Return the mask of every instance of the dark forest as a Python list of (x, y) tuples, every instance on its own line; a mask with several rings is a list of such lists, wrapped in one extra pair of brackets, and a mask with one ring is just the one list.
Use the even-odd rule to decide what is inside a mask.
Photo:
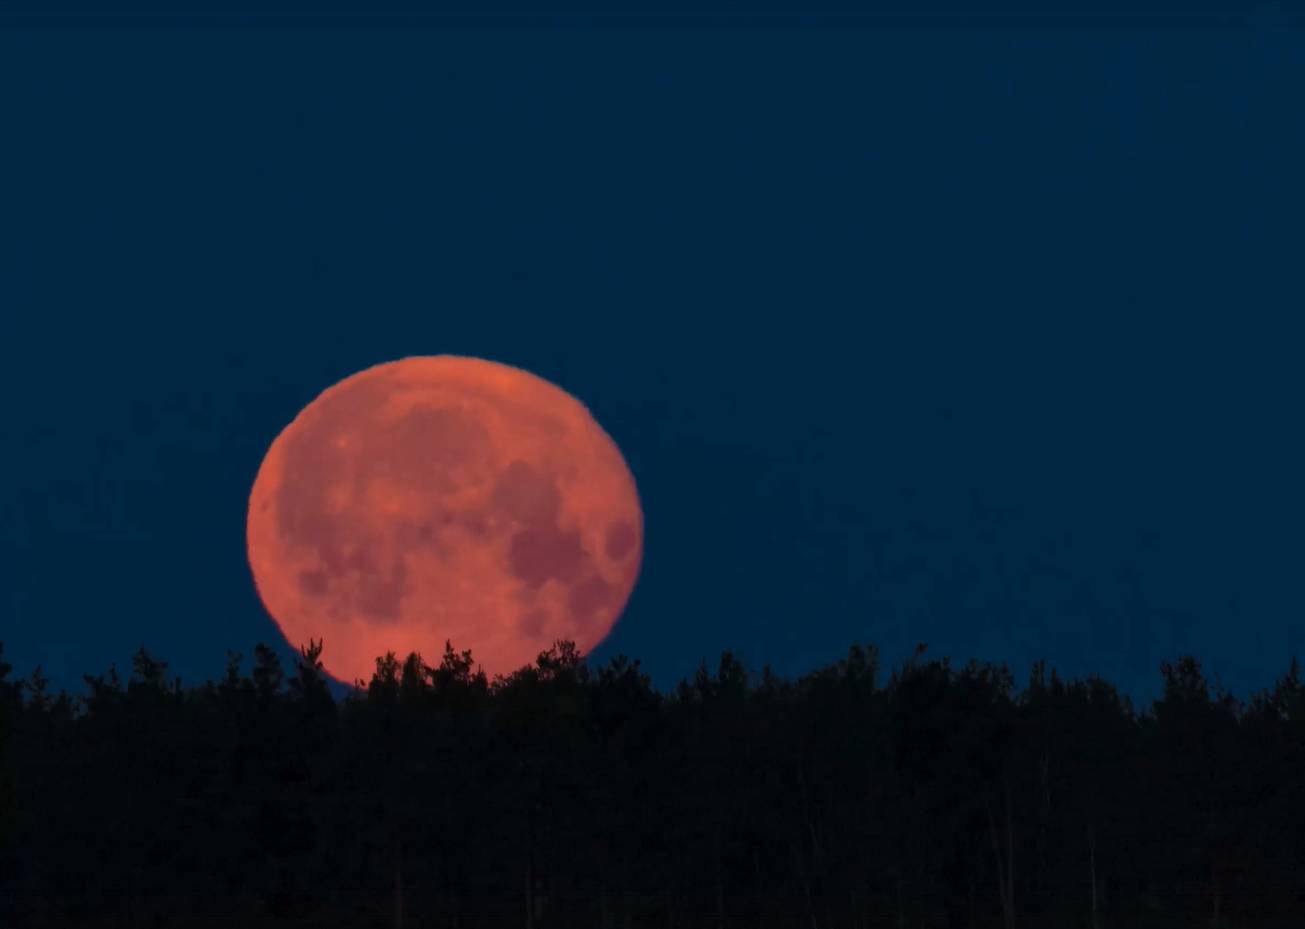
[(1068, 681), (1038, 663), (1021, 691), (1007, 667), (933, 659), (921, 645), (910, 660), (884, 676), (874, 646), (853, 645), (845, 658), (792, 681), (750, 671), (729, 651), (665, 695), (624, 655), (593, 672), (571, 642), (558, 642), (531, 666), (491, 680), (450, 643), (437, 666), (388, 654), (355, 693), (336, 701), (321, 665), (321, 643), (309, 643), (291, 668), (259, 644), (249, 674), (233, 652), (224, 679), (187, 687), (142, 646), (129, 674), (86, 675), (87, 695), (52, 694), (39, 669), (22, 681), (0, 660), (0, 925), (8, 927), (520, 927), (524, 929), (996, 927), (1281, 928), (1305, 926), (1305, 696), (1294, 657), (1274, 686), (1240, 701), (1209, 681), (1191, 656), (1160, 665), (1164, 693), (1142, 712), (1100, 677)]

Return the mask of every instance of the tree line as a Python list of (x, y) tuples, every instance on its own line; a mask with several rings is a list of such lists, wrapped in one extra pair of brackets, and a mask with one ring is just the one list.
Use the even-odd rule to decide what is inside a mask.
[(1143, 712), (1100, 677), (1066, 681), (1038, 662), (1020, 691), (1007, 667), (926, 658), (924, 646), (883, 680), (876, 648), (853, 644), (845, 658), (793, 680), (751, 672), (728, 651), (665, 694), (625, 655), (594, 671), (571, 642), (559, 641), (529, 666), (491, 680), (449, 642), (438, 665), (391, 653), (342, 701), (332, 698), (317, 641), (304, 646), (290, 668), (260, 643), (248, 671), (232, 652), (223, 678), (187, 688), (142, 646), (125, 681), (115, 671), (86, 677), (86, 695), (53, 694), (38, 668), (27, 680), (13, 680), (0, 648), (0, 925), (8, 927), (313, 927), (607, 929), (1082, 927), (1086, 929), (1280, 929), (1305, 925), (1305, 696), (1295, 658), (1275, 685), (1241, 702), (1208, 681), (1194, 657), (1162, 664), (1163, 693)]

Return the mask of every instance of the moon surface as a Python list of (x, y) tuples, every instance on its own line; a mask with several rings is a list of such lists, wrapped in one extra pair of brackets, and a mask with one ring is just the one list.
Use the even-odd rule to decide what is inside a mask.
[(456, 650), (469, 649), (488, 675), (506, 674), (531, 663), (557, 639), (570, 639), (586, 654), (607, 636), (629, 599), (642, 562), (643, 518), (635, 483), (621, 452), (583, 404), (560, 388), (519, 368), (472, 357), (443, 355), (406, 358), (368, 368), (324, 390), (271, 443), (252, 486), (247, 523), (248, 556), (259, 597), (293, 646), (323, 639), (322, 665), (333, 677), (350, 683), (371, 678), (378, 657), (392, 650), (401, 658), (414, 650), (437, 662), (448, 639)]

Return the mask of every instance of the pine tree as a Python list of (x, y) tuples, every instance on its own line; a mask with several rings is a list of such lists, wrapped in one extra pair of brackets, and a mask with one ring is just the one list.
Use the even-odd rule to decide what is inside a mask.
[(15, 811), (15, 793), (10, 744), (17, 717), (21, 710), (21, 684), (8, 680), (12, 666), (5, 661), (3, 643), (0, 641), (0, 863), (4, 860), (12, 840), (13, 822)]

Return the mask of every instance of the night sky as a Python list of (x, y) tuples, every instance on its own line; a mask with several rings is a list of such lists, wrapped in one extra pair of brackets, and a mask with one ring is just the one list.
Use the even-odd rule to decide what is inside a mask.
[(268, 443), (323, 388), (367, 366), (415, 354), (463, 353), (521, 366), (577, 395), (621, 447), (639, 485), (646, 521), (644, 568), (626, 613), (593, 658), (638, 657), (662, 690), (727, 649), (789, 677), (842, 657), (853, 641), (878, 645), (886, 671), (925, 641), (930, 655), (1008, 663), (1021, 684), (1038, 656), (1071, 677), (1099, 673), (1140, 701), (1159, 691), (1159, 662), (1190, 653), (1235, 694), (1269, 685), (1305, 645), (1302, 258), (1305, 253), (1305, 31), (1269, 21), (1218, 28), (916, 27), (526, 26), (30, 28), (0, 25), (0, 580), (0, 639), (19, 676), (40, 664), (57, 686), (83, 693), (82, 674), (124, 669), (142, 643), (190, 683), (220, 675), (227, 653), (265, 641), (293, 654), (255, 594), (244, 548), (247, 496)]

